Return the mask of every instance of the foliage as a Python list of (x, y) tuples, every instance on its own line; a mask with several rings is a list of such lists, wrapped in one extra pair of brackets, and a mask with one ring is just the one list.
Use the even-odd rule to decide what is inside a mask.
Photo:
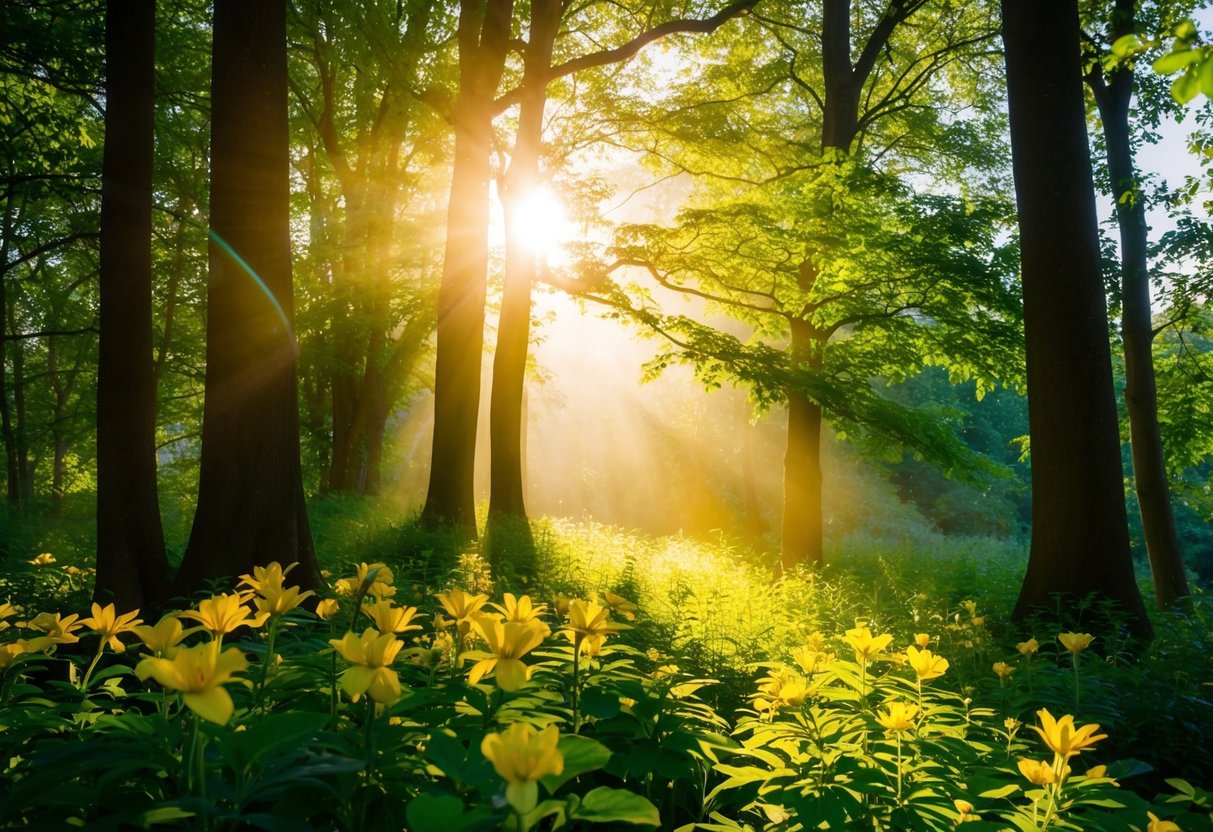
[[(979, 828), (1145, 829), (1149, 811), (1189, 829), (1211, 828), (1210, 769), (1199, 753), (1168, 763), (1165, 755), (1196, 751), (1213, 729), (1213, 706), (1191, 694), (1205, 679), (1161, 676), (1208, 649), (1204, 618), (1184, 618), (1145, 655), (1115, 644), (1094, 608), (1082, 622), (1099, 636), (1070, 655), (1042, 620), (1030, 649), (963, 592), (972, 576), (939, 563), (925, 582), (911, 560), (840, 559), (853, 572), (785, 579), (773, 589), (732, 554), (686, 541), (625, 537), (602, 527), (539, 528), (546, 560), (528, 599), (500, 594), (482, 560), (466, 554), (442, 585), (413, 583), (408, 564), (361, 563), (313, 613), (289, 589), (290, 569), (258, 568), (230, 595), (202, 599), (196, 608), (153, 628), (96, 606), (88, 620), (35, 616), (26, 599), (74, 603), (62, 565), (45, 557), (10, 572), (6, 583), (21, 611), (3, 608), (4, 783), (0, 806), (6, 828), (38, 823), (122, 827), (411, 829), (580, 828), (593, 824), (712, 830), (808, 828), (807, 820), (882, 828), (949, 829), (962, 820)], [(1075, 760), (1048, 718), (1100, 722)], [(173, 669), (209, 650), (230, 657), (188, 683)], [(1172, 737), (1159, 733), (1159, 707), (1175, 708), (1181, 697), (1193, 702)], [(610, 548), (625, 555), (617, 566), (582, 559)], [(509, 654), (512, 627), (537, 635)], [(1141, 759), (1156, 748), (1166, 783)], [(508, 662), (523, 666), (522, 683), (509, 682)], [(714, 661), (718, 681), (699, 671)], [(1061, 749), (1050, 766), (1046, 743)], [(1039, 711), (1044, 735), (1031, 732)]]

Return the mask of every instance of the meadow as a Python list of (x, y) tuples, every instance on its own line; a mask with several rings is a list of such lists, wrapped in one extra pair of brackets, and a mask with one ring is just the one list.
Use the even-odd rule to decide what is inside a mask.
[(1198, 595), (1186, 615), (1159, 616), (1150, 645), (1117, 638), (1116, 611), (1092, 605), (1015, 629), (1009, 623), (1023, 552), (1009, 543), (920, 532), (896, 541), (857, 532), (838, 542), (827, 571), (774, 578), (770, 559), (725, 541), (650, 536), (584, 521), (535, 522), (536, 569), (515, 571), (510, 540), (493, 540), (493, 560), (409, 524), (392, 525), (366, 502), (316, 506), (317, 539), (333, 590), (321, 599), (293, 589), (289, 567), (272, 564), (159, 615), (92, 605), (87, 526), (8, 519), (0, 613), (1, 827), (17, 829), (83, 828), (512, 830), (657, 828), (674, 830), (843, 829), (1193, 830), (1213, 828), (1213, 674), (1210, 670), (1210, 603)]

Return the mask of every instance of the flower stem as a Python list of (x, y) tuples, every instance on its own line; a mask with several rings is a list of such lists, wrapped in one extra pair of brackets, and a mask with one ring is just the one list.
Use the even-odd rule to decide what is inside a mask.
[(579, 731), (579, 658), (582, 641), (584, 636), (579, 632), (574, 641), (573, 650), (572, 693), (571, 699), (572, 711), (572, 733), (576, 735)]
[(104, 651), (105, 642), (104, 639), (99, 643), (97, 652), (89, 666), (81, 682), (80, 687), (80, 691), (87, 691), (90, 679)]
[(1071, 652), (1072, 660), (1074, 680), (1075, 704), (1075, 712), (1078, 713), (1080, 706), (1080, 681), (1078, 653)]
[[(205, 738), (201, 730), (201, 717), (194, 715), (193, 720), (193, 786), (199, 798), (205, 803), (207, 797), (205, 763)], [(210, 827), (209, 812), (202, 814), (202, 828), (207, 831)]]

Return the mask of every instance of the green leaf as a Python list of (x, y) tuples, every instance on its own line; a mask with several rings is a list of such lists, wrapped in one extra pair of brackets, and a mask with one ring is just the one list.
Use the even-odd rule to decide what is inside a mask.
[(611, 718), (619, 713), (621, 709), (618, 692), (597, 687), (586, 689), (581, 702), (583, 711), (586, 715), (601, 719)]
[(570, 818), (597, 823), (629, 823), (656, 827), (660, 825), (660, 816), (657, 808), (648, 800), (642, 796), (626, 790), (600, 787), (588, 792), (574, 811), (570, 813)]
[(986, 799), (1001, 799), (1019, 791), (1019, 786), (1015, 784), (1010, 784), (999, 788), (986, 791), (980, 793), (979, 797)]
[(1135, 53), (1140, 49), (1142, 45), (1136, 34), (1130, 33), (1119, 38), (1114, 42), (1111, 48), (1112, 54), (1117, 57), (1123, 58)]
[(1213, 56), (1212, 56), (1201, 61), (1196, 70), (1201, 92), (1207, 97), (1213, 98)]
[(195, 813), (176, 806), (163, 806), (146, 811), (141, 818), (141, 826), (146, 829), (157, 823), (167, 823), (194, 817)]
[(1195, 97), (1200, 90), (1200, 86), (1198, 76), (1193, 72), (1186, 72), (1173, 83), (1171, 88), (1172, 94), (1176, 101), (1182, 104), (1186, 103)]
[(450, 832), (461, 828), (464, 809), (462, 800), (453, 796), (441, 796), (422, 794), (412, 800), (406, 808), (406, 816), (409, 828), (418, 832)]
[(564, 759), (564, 766), (561, 774), (545, 776), (540, 781), (549, 793), (553, 793), (565, 783), (582, 774), (603, 768), (611, 756), (611, 751), (601, 743), (587, 737), (571, 735), (561, 737), (557, 746)]
[(1192, 48), (1180, 51), (1174, 51), (1156, 59), (1153, 64), (1153, 69), (1160, 74), (1169, 75), (1185, 68), (1200, 58), (1200, 51)]

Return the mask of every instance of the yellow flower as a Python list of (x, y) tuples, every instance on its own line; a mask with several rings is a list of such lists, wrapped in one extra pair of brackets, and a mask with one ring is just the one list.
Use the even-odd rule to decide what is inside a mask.
[(135, 627), (131, 630), (156, 657), (171, 659), (176, 655), (178, 645), (184, 635), (183, 627), (176, 614), (170, 614), (161, 618), (159, 622), (153, 626), (143, 625)]
[(284, 569), (275, 561), (265, 566), (253, 566), (253, 573), (240, 576), (239, 586), (246, 586), (255, 591), (259, 591), (264, 587), (283, 588), (285, 577), (299, 563), (293, 563)]
[(185, 705), (202, 718), (218, 724), (226, 724), (232, 716), (234, 706), (230, 696), (222, 686), (236, 673), (244, 671), (248, 666), (247, 659), (239, 649), (232, 647), (220, 653), (220, 645), (216, 640), (195, 646), (180, 648), (172, 659), (152, 657), (143, 659), (136, 667), (136, 675), (142, 680), (152, 677), (166, 688), (182, 692)]
[(497, 685), (502, 690), (511, 691), (518, 690), (528, 680), (533, 669), (523, 663), (520, 658), (539, 645), (550, 633), (549, 627), (539, 621), (510, 621), (502, 622), (490, 615), (479, 615), (474, 620), (474, 628), (489, 646), (488, 654), (478, 651), (468, 655), (479, 659), (469, 672), (468, 684), (476, 684), (487, 674), (492, 672)]
[(835, 655), (831, 652), (817, 649), (811, 644), (795, 648), (791, 652), (792, 658), (799, 665), (803, 672), (811, 676), (818, 672), (824, 671), (835, 659)]
[(980, 627), (984, 625), (985, 621), (985, 616), (975, 616), (972, 620), (972, 624), (976, 627)]
[(1018, 761), (1018, 769), (1025, 778), (1035, 785), (1048, 785), (1054, 783), (1055, 777), (1053, 768), (1045, 762), (1025, 758)]
[(610, 609), (593, 602), (578, 599), (570, 601), (565, 632), (567, 636), (574, 645), (580, 644), (580, 649), (595, 656), (601, 648), (606, 637), (628, 628), (625, 624), (609, 621)]
[(934, 655), (927, 649), (920, 650), (913, 646), (906, 648), (906, 655), (911, 666), (915, 671), (919, 681), (927, 681), (942, 676), (949, 667), (949, 662), (941, 656)]
[(1093, 640), (1093, 635), (1086, 633), (1071, 633), (1059, 634), (1058, 639), (1069, 652), (1076, 655), (1086, 649)]
[(393, 584), (394, 577), (391, 569), (381, 562), (370, 563), (358, 563), (353, 581), (355, 593), (365, 586), (365, 594), (377, 598), (391, 597), (395, 594), (396, 590)]
[(78, 620), (80, 615), (74, 614), (63, 617), (58, 613), (48, 613), (44, 612), (25, 622), (18, 622), (17, 626), (42, 631), (45, 635), (27, 641), (25, 652), (32, 653), (42, 652), (55, 645), (77, 643), (80, 639), (73, 633), (84, 625)]
[(885, 634), (874, 637), (867, 626), (861, 626), (853, 629), (847, 630), (843, 638), (855, 651), (856, 661), (861, 664), (866, 663), (883, 651), (893, 639), (892, 634)]
[(7, 668), (15, 661), (17, 657), (27, 652), (26, 647), (26, 643), (23, 639), (18, 641), (0, 644), (0, 670)]
[(341, 640), (333, 639), (328, 641), (344, 659), (352, 665), (341, 676), (341, 686), (355, 702), (366, 692), (377, 703), (389, 705), (397, 701), (403, 693), (397, 672), (389, 667), (404, 644), (391, 633), (381, 634), (373, 628), (367, 628), (360, 637), (349, 631)]
[(1016, 732), (1024, 724), (1019, 720), (1013, 717), (1007, 717), (1004, 721), (1004, 726), (1008, 732)]
[(804, 678), (792, 671), (785, 669), (779, 669), (758, 681), (758, 693), (751, 695), (756, 710), (772, 713), (786, 707), (801, 707), (812, 690)]
[(1016, 671), (1016, 668), (1004, 662), (1000, 662), (993, 663), (992, 670), (1002, 681), (1008, 678)]
[(81, 620), (81, 624), (100, 636), (102, 641), (106, 642), (114, 652), (124, 652), (125, 646), (117, 636), (124, 633), (133, 632), (136, 626), (142, 624), (142, 619), (137, 618), (139, 611), (135, 610), (121, 615), (117, 615), (115, 605), (111, 603), (103, 607), (94, 602), (91, 606), (92, 616)]
[(1049, 748), (1056, 754), (1067, 759), (1079, 753), (1108, 735), (1095, 733), (1101, 728), (1098, 724), (1089, 724), (1076, 729), (1072, 715), (1063, 715), (1060, 720), (1054, 718), (1047, 709), (1041, 709), (1037, 713), (1042, 723), (1041, 727), (1031, 726), (1041, 737)]
[(488, 734), (481, 743), (481, 752), (493, 765), (498, 775), (506, 781), (506, 799), (515, 810), (524, 815), (534, 809), (538, 800), (538, 780), (547, 775), (560, 775), (564, 769), (563, 755), (556, 749), (560, 734), (555, 725), (550, 725), (538, 732), (528, 723), (516, 722), (500, 733)]
[(179, 613), (179, 617), (195, 620), (200, 624), (202, 629), (208, 630), (214, 637), (219, 638), (243, 626), (260, 627), (270, 615), (264, 611), (253, 616), (248, 608), (244, 606), (242, 597), (238, 594), (222, 594), (200, 601), (197, 610), (189, 610)]
[(973, 600), (968, 600), (961, 602), (961, 606), (969, 613), (971, 617), (976, 616), (976, 602)]
[(1024, 656), (1030, 656), (1038, 651), (1039, 647), (1038, 641), (1033, 637), (1026, 641), (1017, 644), (1017, 648), (1020, 654)]
[(1181, 828), (1173, 821), (1161, 819), (1153, 813), (1148, 811), (1149, 822), (1145, 832), (1182, 832)]
[(897, 701), (888, 703), (886, 713), (878, 713), (876, 717), (878, 722), (888, 730), (899, 732), (908, 730), (914, 726), (914, 718), (918, 712), (917, 705)]
[(561, 616), (567, 616), (571, 601), (568, 596), (562, 593), (556, 593), (553, 598), (553, 608), (556, 613)]
[(471, 628), (472, 616), (480, 610), (488, 601), (488, 596), (483, 594), (471, 596), (460, 589), (456, 588), (447, 592), (437, 593), (436, 596), (448, 614), (455, 620), (461, 637), (466, 636)]
[(49, 565), (55, 563), (56, 559), (53, 554), (49, 553), (41, 553), (33, 559), (28, 562), (32, 565), (38, 566)]
[(301, 592), (299, 586), (284, 587), (265, 584), (257, 590), (257, 596), (253, 599), (259, 613), (267, 617), (274, 617), (282, 615), (298, 607), (303, 600), (314, 595), (313, 591), (309, 590)]
[(603, 592), (605, 604), (614, 613), (630, 621), (636, 620), (635, 611), (639, 608), (636, 604), (628, 600), (621, 596), (609, 591)]
[(915, 644), (920, 648), (928, 648), (933, 638), (928, 633), (919, 633), (915, 635)]
[(340, 612), (340, 603), (335, 599), (330, 598), (321, 600), (318, 604), (315, 611), (317, 616), (324, 620), (330, 620)]
[(953, 803), (959, 815), (958, 823), (974, 822), (980, 820), (980, 816), (974, 813), (974, 807), (972, 803), (963, 799), (954, 799)]
[(507, 622), (525, 622), (539, 619), (548, 609), (547, 604), (534, 604), (528, 595), (515, 598), (514, 594), (506, 592), (504, 596), (504, 606), (493, 603), (488, 605), (499, 610)]
[(379, 598), (372, 604), (363, 606), (362, 610), (374, 623), (376, 628), (382, 633), (402, 633), (422, 629), (420, 625), (411, 623), (418, 614), (417, 608), (411, 607), (398, 607), (388, 598)]
[(0, 604), (0, 631), (8, 628), (11, 626), (5, 619), (13, 616), (19, 613), (20, 609), (8, 601)]

